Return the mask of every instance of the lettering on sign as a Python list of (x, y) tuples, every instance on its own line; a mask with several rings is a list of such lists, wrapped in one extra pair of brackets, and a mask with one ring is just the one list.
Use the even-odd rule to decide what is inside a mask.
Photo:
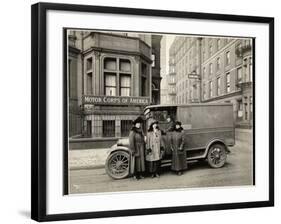
[(103, 96), (84, 96), (83, 99), (83, 103), (86, 104), (104, 105), (108, 104), (109, 105), (149, 105), (150, 102), (148, 97), (121, 97)]

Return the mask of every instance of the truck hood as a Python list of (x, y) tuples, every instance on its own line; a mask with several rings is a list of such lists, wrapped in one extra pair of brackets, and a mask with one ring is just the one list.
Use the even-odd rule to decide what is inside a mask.
[(129, 138), (122, 138), (117, 141), (117, 146), (129, 146)]

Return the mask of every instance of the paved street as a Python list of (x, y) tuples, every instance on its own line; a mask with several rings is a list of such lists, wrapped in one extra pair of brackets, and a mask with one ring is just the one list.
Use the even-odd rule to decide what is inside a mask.
[(138, 181), (131, 178), (120, 180), (113, 180), (107, 175), (104, 168), (84, 169), (76, 169), (70, 170), (70, 193), (86, 193), (105, 192), (128, 191), (148, 190), (157, 189), (185, 188), (190, 187), (202, 187), (225, 186), (252, 185), (253, 183), (252, 173), (253, 161), (253, 154), (252, 145), (243, 141), (236, 141), (236, 146), (231, 148), (231, 152), (228, 156), (227, 162), (223, 168), (215, 169), (209, 167), (207, 162), (193, 163), (189, 164), (189, 169), (181, 176), (177, 176), (169, 170), (169, 167), (163, 168), (161, 174), (160, 178), (155, 178), (147, 177), (144, 179)]

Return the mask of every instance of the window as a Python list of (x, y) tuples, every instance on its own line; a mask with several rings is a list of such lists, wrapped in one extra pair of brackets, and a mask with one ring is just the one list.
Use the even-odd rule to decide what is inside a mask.
[(243, 116), (243, 107), (242, 100), (238, 100), (237, 104), (238, 103), (237, 117), (239, 118), (242, 118)]
[(209, 75), (211, 76), (213, 73), (213, 64), (211, 62), (209, 65)]
[(250, 78), (249, 76), (250, 79), (250, 82), (254, 81), (253, 80), (253, 70), (252, 63), (252, 59), (250, 56), (249, 61), (249, 68), (250, 66), (249, 70), (250, 76), (249, 74)]
[(204, 62), (206, 58), (206, 54), (205, 51), (203, 51), (203, 55), (202, 58), (203, 56), (203, 60)]
[(116, 84), (116, 74), (114, 73), (105, 73), (105, 95), (108, 96), (116, 96), (117, 93), (116, 92), (117, 87)]
[(103, 120), (103, 137), (115, 137), (115, 120)]
[(240, 41), (236, 46), (236, 53), (238, 57), (242, 57), (242, 45)]
[(248, 112), (249, 114), (248, 107), (248, 102), (247, 104), (248, 98), (246, 97), (244, 97), (244, 109), (245, 113), (244, 118), (246, 120), (248, 120), (248, 114), (249, 116)]
[(120, 96), (130, 96), (131, 94), (130, 95), (131, 85), (131, 76), (126, 74), (121, 74), (120, 77)]
[(209, 96), (210, 98), (213, 97), (213, 83), (211, 80), (209, 83)]
[(249, 77), (248, 66), (248, 60), (246, 57), (243, 62), (244, 69), (245, 73), (245, 80), (246, 82), (249, 81)]
[(146, 96), (147, 92), (146, 94), (146, 84), (147, 80), (146, 77), (143, 77), (141, 78), (142, 82), (142, 89), (141, 93), (142, 91), (142, 96)]
[(217, 94), (218, 96), (221, 95), (221, 79), (219, 76), (217, 79)]
[(93, 61), (91, 56), (90, 58), (87, 58), (86, 63), (86, 68), (87, 70), (91, 70), (92, 68)]
[(254, 97), (250, 96), (250, 113), (254, 112), (253, 111), (253, 98)]
[(148, 79), (147, 75), (148, 71), (147, 66), (145, 63), (142, 63), (141, 66), (141, 88), (142, 86), (141, 90), (141, 94), (142, 96), (146, 96), (148, 95), (147, 86), (147, 79)]
[(121, 137), (127, 137), (129, 136), (129, 132), (132, 126), (133, 125), (131, 120), (121, 120)]
[(104, 69), (108, 70), (112, 70), (116, 71), (117, 69), (117, 63), (116, 58), (105, 58), (104, 61)]
[(230, 52), (228, 52), (230, 51), (226, 52), (226, 65), (229, 65), (230, 63)]
[(124, 96), (130, 96), (131, 92), (131, 69), (131, 63), (128, 59), (108, 57), (104, 59), (104, 94), (108, 96), (115, 96), (119, 95)]
[(221, 47), (221, 40), (219, 39), (217, 39), (217, 49), (219, 50)]
[(93, 90), (92, 81), (93, 81), (92, 76), (92, 72), (88, 72), (90, 73), (87, 73), (87, 89), (86, 90), (88, 95), (89, 95), (93, 94)]
[(230, 73), (226, 73), (226, 92), (229, 93), (230, 91)]
[(220, 70), (221, 66), (221, 62), (220, 58), (217, 58), (217, 62), (216, 60), (217, 64), (217, 70)]
[(242, 67), (238, 67), (240, 68), (237, 68), (237, 84), (243, 83), (242, 82)]
[(212, 42), (209, 47), (209, 55), (211, 56), (213, 53), (213, 49)]
[(203, 99), (206, 99), (206, 84), (204, 82), (203, 87)]
[(203, 70), (203, 78), (207, 77), (206, 76), (206, 67), (204, 67)]
[(120, 59), (119, 68), (120, 71), (125, 72), (130, 72), (131, 70), (131, 64), (129, 60), (125, 59)]
[(155, 67), (155, 54), (152, 54), (151, 57), (152, 63), (152, 67)]

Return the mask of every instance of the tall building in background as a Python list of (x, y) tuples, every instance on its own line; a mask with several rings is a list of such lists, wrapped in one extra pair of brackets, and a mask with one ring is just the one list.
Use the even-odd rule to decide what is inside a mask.
[(176, 69), (176, 49), (175, 44), (176, 46), (176, 39), (172, 44), (169, 50), (169, 72), (167, 80), (168, 84), (168, 94), (167, 99), (170, 104), (175, 104), (176, 102), (176, 85), (177, 81), (176, 80), (177, 76)]
[(152, 63), (151, 68), (152, 66), (152, 84), (151, 82), (152, 95), (151, 100), (152, 98), (152, 104), (160, 104), (161, 88), (161, 78), (162, 80), (161, 73), (161, 42), (162, 36), (160, 35), (152, 35), (152, 46), (151, 44), (152, 50), (152, 56), (151, 54)]
[(220, 38), (190, 37), (181, 37), (177, 36), (170, 48), (170, 71), (169, 75), (170, 81), (170, 89), (175, 91), (169, 91), (170, 97), (175, 96), (175, 101), (181, 104), (202, 102), (200, 103), (215, 102), (229, 102), (233, 104), (233, 114), (237, 127), (252, 127), (252, 121), (253, 102), (252, 89), (252, 41), (248, 39)]

